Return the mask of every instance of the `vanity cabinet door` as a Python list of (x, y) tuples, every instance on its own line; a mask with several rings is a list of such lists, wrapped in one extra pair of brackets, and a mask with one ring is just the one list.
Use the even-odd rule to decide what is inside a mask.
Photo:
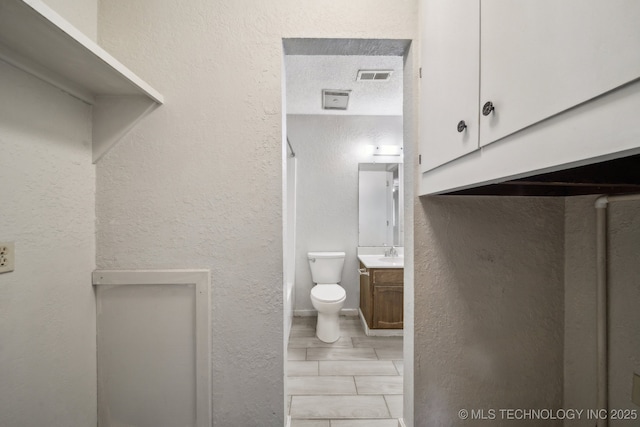
[(369, 271), (371, 271), (373, 283), (376, 285), (386, 284), (401, 285), (403, 284), (403, 279), (404, 269), (385, 269), (373, 269)]
[(370, 268), (368, 269), (360, 262), (360, 309), (369, 329), (403, 329), (403, 283), (404, 269)]
[(403, 284), (394, 284), (392, 285), (374, 285), (374, 306), (373, 329), (403, 329)]
[[(362, 263), (360, 263), (360, 309), (365, 320), (368, 326), (371, 328), (373, 323), (373, 291), (371, 285), (370, 277), (371, 269), (366, 269)], [(361, 274), (364, 272), (365, 274)]]
[(420, 142), (421, 172), (425, 172), (478, 149), (479, 130), (478, 123), (479, 74), (480, 0), (425, 0), (421, 2), (421, 35), (420, 40), (421, 54), (420, 105)]
[(403, 329), (403, 281), (404, 269), (372, 269), (373, 293), (373, 315), (372, 324), (374, 329)]
[[(484, 146), (593, 98), (640, 77), (640, 1), (618, 0), (481, 0), (481, 54), (480, 111), (489, 100), (495, 108), (489, 115), (480, 117), (480, 146)], [(457, 38), (458, 28), (450, 28), (450, 37)], [(445, 102), (448, 97), (442, 96), (439, 102)]]

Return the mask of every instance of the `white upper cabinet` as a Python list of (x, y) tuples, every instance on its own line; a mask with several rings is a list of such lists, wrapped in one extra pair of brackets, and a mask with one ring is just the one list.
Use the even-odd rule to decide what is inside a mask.
[(640, 0), (612, 0), (604, 1), (582, 0), (481, 0), (481, 63), (480, 108), (489, 100), (496, 109), (487, 116), (481, 116), (480, 146), (486, 145), (640, 77)]
[(547, 172), (640, 152), (640, 127), (633, 126), (640, 94), (640, 0), (420, 0), (421, 28), (421, 47), (420, 116), (421, 194), (435, 194)]
[(421, 40), (422, 78), (420, 82), (421, 124), (422, 146), (427, 149), (421, 150), (421, 171), (426, 171), (477, 149), (479, 132), (478, 121), (479, 74), (479, 48), (480, 0), (438, 0), (422, 2), (421, 18)]

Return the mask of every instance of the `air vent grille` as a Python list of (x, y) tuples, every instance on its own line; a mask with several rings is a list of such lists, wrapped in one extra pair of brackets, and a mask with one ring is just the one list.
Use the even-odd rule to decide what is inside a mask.
[(393, 73), (393, 70), (359, 70), (357, 76), (357, 81), (388, 81)]

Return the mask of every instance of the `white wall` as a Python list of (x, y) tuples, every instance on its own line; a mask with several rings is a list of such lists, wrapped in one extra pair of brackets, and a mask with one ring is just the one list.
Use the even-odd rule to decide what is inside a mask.
[(148, 117), (105, 156), (97, 166), (97, 264), (102, 268), (207, 268), (212, 270), (213, 420), (216, 425), (269, 426), (283, 425), (283, 373), (282, 150), (281, 106), (282, 38), (295, 37), (381, 38), (415, 39), (417, 8), (415, 0), (292, 1), (247, 2), (194, 0), (189, 2), (130, 0), (109, 0), (99, 4), (100, 41), (101, 45), (164, 94), (167, 103)]
[(358, 163), (370, 160), (361, 153), (366, 152), (366, 147), (381, 141), (388, 145), (402, 145), (403, 121), (402, 116), (363, 116), (289, 115), (287, 121), (289, 138), (294, 147), (298, 164), (297, 208), (296, 289), (296, 310), (314, 310), (310, 298), (310, 292), (313, 285), (306, 253), (313, 251), (345, 251), (346, 255), (341, 285), (346, 289), (345, 309), (357, 309), (359, 305), (359, 281), (356, 251), (358, 244)]
[[(563, 272), (564, 204), (562, 199), (478, 197), (448, 197), (419, 198), (415, 211), (415, 366), (415, 426), (461, 426), (459, 409), (540, 408), (557, 409), (562, 407), (563, 365), (563, 311), (564, 307)], [(554, 421), (522, 420), (518, 426), (556, 426), (562, 424)], [(489, 422), (493, 426), (507, 426), (514, 422), (499, 419)], [(483, 421), (468, 421), (468, 425), (475, 425)]]
[(91, 110), (89, 106), (51, 86), (0, 61), (0, 182), (0, 241), (15, 241), (15, 272), (0, 274), (0, 425), (9, 427), (32, 426), (86, 427), (96, 425), (96, 320), (94, 293), (91, 284), (91, 273), (95, 266), (94, 211), (95, 176), (91, 148)]
[[(596, 276), (595, 263), (596, 253), (594, 196), (566, 198), (565, 285), (565, 332), (564, 407), (587, 408), (596, 408)], [(640, 202), (615, 202), (609, 204), (608, 213), (609, 274), (610, 336), (609, 364), (610, 382), (609, 404), (612, 409), (639, 409), (631, 401), (632, 378), (634, 372), (640, 373), (640, 335), (637, 330), (640, 323), (640, 311), (637, 306), (640, 299), (640, 221), (638, 217)], [(612, 427), (629, 425), (629, 421), (612, 420), (608, 424)], [(585, 425), (579, 421), (566, 421), (565, 427)]]
[(414, 415), (415, 411), (414, 406), (414, 339), (415, 335), (414, 322), (414, 316), (415, 310), (414, 299), (414, 201), (416, 186), (416, 170), (419, 170), (416, 139), (418, 132), (418, 97), (414, 90), (417, 85), (418, 79), (416, 63), (418, 63), (417, 53), (418, 49), (416, 45), (412, 43), (405, 55), (404, 61), (403, 84), (403, 117), (404, 155), (406, 160), (403, 166), (404, 192), (403, 202), (404, 230), (404, 254), (405, 258), (404, 281), (404, 323), (403, 356), (404, 363), (403, 382), (404, 391), (403, 400), (403, 416), (406, 427), (415, 426)]
[(297, 158), (287, 155), (286, 160), (286, 182), (285, 195), (286, 199), (284, 209), (285, 209), (284, 232), (284, 280), (284, 305), (283, 309), (284, 313), (285, 329), (285, 335), (287, 343), (289, 337), (295, 302), (296, 247), (296, 225), (297, 199), (296, 195), (297, 191)]
[(46, 4), (92, 40), (96, 41), (98, 37), (97, 15), (98, 11), (98, 0), (42, 0)]

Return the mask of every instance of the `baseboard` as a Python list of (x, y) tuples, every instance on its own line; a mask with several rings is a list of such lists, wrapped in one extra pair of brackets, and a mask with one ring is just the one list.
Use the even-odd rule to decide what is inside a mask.
[(399, 427), (407, 427), (405, 423), (403, 418), (399, 418), (398, 421)]
[(366, 336), (403, 336), (404, 333), (403, 329), (370, 329), (368, 326), (360, 309), (357, 310), (364, 332)]
[[(297, 309), (292, 312), (295, 317), (316, 317), (318, 312), (314, 309)], [(358, 316), (359, 309), (341, 309), (340, 314), (342, 316)]]

